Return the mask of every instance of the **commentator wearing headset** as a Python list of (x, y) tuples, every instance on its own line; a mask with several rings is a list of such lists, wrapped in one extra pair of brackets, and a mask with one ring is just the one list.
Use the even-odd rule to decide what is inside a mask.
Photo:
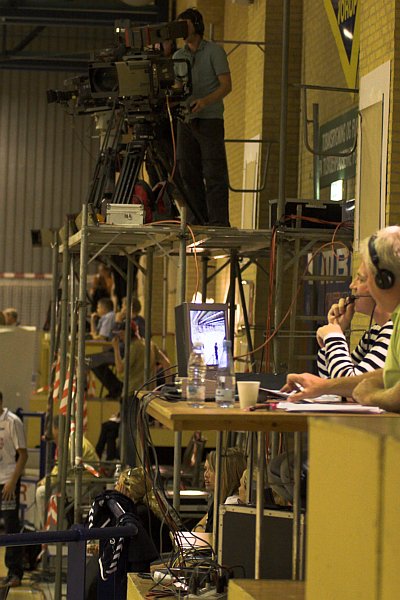
[(322, 394), (336, 394), (352, 398), (361, 404), (377, 406), (390, 411), (400, 412), (400, 226), (391, 226), (380, 230), (364, 243), (362, 253), (366, 269), (368, 289), (375, 302), (384, 310), (391, 314), (393, 325), (393, 333), (390, 340), (387, 356), (383, 368), (349, 377), (342, 377), (330, 379), (323, 379), (309, 373), (297, 374), (289, 374), (283, 390), (288, 391), (296, 390), (300, 384), (304, 389), (293, 396), (298, 399), (317, 397)]
[[(357, 375), (383, 367), (385, 362), (393, 326), (389, 312), (376, 303), (369, 290), (366, 264), (363, 260), (350, 286), (352, 296), (348, 298), (340, 298), (338, 303), (332, 305), (327, 316), (328, 323), (317, 330), (316, 334), (319, 347), (317, 363), (319, 375), (324, 378), (333, 378)], [(369, 327), (364, 333), (355, 349), (351, 353), (345, 333), (350, 327), (353, 317), (356, 312), (370, 317)]]
[[(368, 271), (365, 261), (362, 261), (354, 279), (349, 286), (353, 296), (346, 298), (342, 298), (330, 308), (327, 317), (328, 323), (317, 330), (316, 335), (320, 348), (318, 352), (318, 372), (321, 378), (331, 378), (350, 377), (379, 369), (384, 366), (393, 329), (390, 313), (383, 308), (372, 298), (368, 285)], [(275, 456), (268, 464), (268, 482), (272, 489), (288, 503), (293, 503), (293, 451), (285, 451)], [(364, 314), (370, 317), (369, 327), (362, 336), (356, 348), (351, 353), (344, 333), (348, 330), (355, 312)], [(307, 451), (303, 450), (302, 458), (303, 469), (308, 470)]]

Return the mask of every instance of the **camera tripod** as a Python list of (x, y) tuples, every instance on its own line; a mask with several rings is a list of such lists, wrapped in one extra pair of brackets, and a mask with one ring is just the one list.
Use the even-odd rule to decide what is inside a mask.
[[(161, 218), (170, 218), (178, 215), (180, 206), (188, 206), (198, 223), (204, 223), (203, 218), (192, 204), (178, 171), (174, 169), (174, 162), (171, 139), (170, 123), (166, 116), (162, 115), (139, 117), (122, 111), (118, 114), (114, 107), (109, 121), (95, 169), (87, 200), (94, 214), (105, 211), (105, 203), (125, 204), (143, 203), (145, 211), (145, 222), (152, 222)], [(151, 187), (138, 178), (144, 163), (150, 178)], [(125, 126), (132, 127), (133, 139), (126, 144), (123, 140)], [(123, 156), (119, 178), (115, 185), (118, 158), (123, 151)], [(154, 195), (152, 188), (158, 190)]]

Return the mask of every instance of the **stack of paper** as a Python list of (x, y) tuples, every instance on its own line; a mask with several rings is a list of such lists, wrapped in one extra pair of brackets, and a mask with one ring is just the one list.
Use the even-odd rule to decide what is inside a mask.
[(378, 407), (372, 406), (364, 406), (359, 404), (342, 402), (336, 404), (321, 402), (319, 397), (310, 403), (307, 400), (305, 403), (301, 402), (295, 402), (283, 401), (278, 403), (277, 408), (291, 412), (326, 412), (349, 413), (375, 413), (375, 414), (384, 412), (384, 410)]

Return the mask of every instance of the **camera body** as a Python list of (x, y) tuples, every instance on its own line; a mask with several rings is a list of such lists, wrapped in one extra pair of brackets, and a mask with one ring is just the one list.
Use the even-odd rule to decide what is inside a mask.
[[(162, 42), (180, 37), (187, 37), (187, 24), (184, 20), (132, 29), (129, 20), (116, 21), (115, 27), (118, 44), (115, 48), (102, 50), (88, 66), (88, 74), (69, 79), (64, 82), (65, 90), (47, 90), (47, 102), (57, 102), (66, 106), (70, 113), (79, 114), (109, 110), (115, 106), (123, 107), (128, 114), (153, 115), (152, 120), (166, 109), (166, 96), (171, 97), (176, 102), (186, 99), (192, 92), (190, 65), (187, 61), (177, 60), (163, 55)], [(182, 86), (176, 87), (175, 65), (177, 62), (186, 64), (186, 67), (180, 65), (179, 70), (186, 72)]]

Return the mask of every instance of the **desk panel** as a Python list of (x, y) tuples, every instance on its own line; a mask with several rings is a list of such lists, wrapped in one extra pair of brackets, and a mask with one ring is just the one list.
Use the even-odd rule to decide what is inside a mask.
[(157, 398), (150, 402), (147, 410), (148, 414), (172, 431), (197, 430), (213, 429), (219, 431), (259, 431), (298, 432), (307, 430), (307, 418), (311, 415), (299, 413), (288, 413), (284, 411), (263, 411), (245, 412), (239, 408), (221, 409), (214, 402), (207, 403), (205, 407), (200, 409), (191, 408), (183, 401), (173, 403)]
[(189, 407), (185, 401), (169, 402), (160, 398), (155, 398), (148, 404), (147, 413), (172, 431), (199, 430), (214, 429), (218, 431), (289, 432), (307, 432), (309, 418), (321, 417), (325, 419), (329, 418), (364, 419), (384, 419), (399, 416), (392, 413), (371, 414), (331, 413), (308, 413), (287, 412), (279, 410), (259, 410), (251, 412), (246, 412), (238, 407), (227, 409), (220, 408), (213, 402), (207, 402), (205, 408), (197, 409)]

